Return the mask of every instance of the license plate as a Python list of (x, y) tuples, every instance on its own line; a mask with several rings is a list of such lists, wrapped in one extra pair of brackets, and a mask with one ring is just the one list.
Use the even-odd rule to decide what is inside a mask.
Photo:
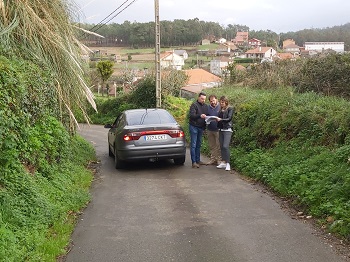
[(161, 140), (165, 140), (166, 139), (166, 135), (162, 134), (164, 135), (148, 135), (143, 138), (147, 141)]

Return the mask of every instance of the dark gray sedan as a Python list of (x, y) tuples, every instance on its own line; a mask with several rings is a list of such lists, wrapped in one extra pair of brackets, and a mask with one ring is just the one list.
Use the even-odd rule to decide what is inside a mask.
[(185, 135), (182, 128), (168, 111), (163, 109), (133, 109), (124, 111), (115, 121), (112, 125), (110, 124), (105, 125), (105, 128), (110, 128), (108, 135), (108, 148), (110, 157), (114, 156), (116, 169), (123, 168), (126, 162), (140, 161), (143, 160), (156, 161), (162, 159), (172, 159), (176, 165), (183, 165), (185, 161), (186, 151)]

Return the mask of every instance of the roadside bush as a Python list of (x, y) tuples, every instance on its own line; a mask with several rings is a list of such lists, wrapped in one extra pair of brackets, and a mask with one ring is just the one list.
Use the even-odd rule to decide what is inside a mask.
[[(89, 112), (89, 116), (92, 123), (95, 124), (102, 124), (113, 123), (118, 116), (119, 116), (121, 112), (127, 109), (132, 109), (138, 107), (134, 103), (130, 102), (130, 96), (128, 95), (123, 95), (116, 98), (106, 99), (100, 98), (96, 98), (95, 102), (97, 108), (97, 112), (91, 108), (88, 112)], [(84, 119), (79, 119), (83, 122), (84, 122)]]
[[(84, 168), (87, 162), (94, 157), (94, 151), (91, 145), (77, 136), (72, 137), (57, 120), (46, 121), (46, 126), (41, 124), (26, 128), (31, 135), (28, 142), (24, 136), (18, 143), (19, 156), (26, 156), (12, 160), (11, 166), (1, 167), (0, 188), (0, 215), (1, 225), (0, 229), (2, 233), (0, 241), (0, 261), (55, 261), (56, 257), (64, 252), (64, 248), (68, 242), (73, 223), (67, 224), (67, 219), (88, 202), (90, 197), (88, 191), (92, 178), (91, 173)], [(63, 230), (69, 231), (62, 235)], [(60, 155), (58, 150), (63, 150)], [(57, 162), (58, 153), (60, 158)]]
[(310, 58), (306, 60), (301, 68), (300, 75), (300, 80), (298, 86), (298, 90), (301, 92), (312, 91), (323, 94), (328, 95), (332, 95), (342, 97), (350, 98), (350, 77), (349, 73), (350, 67), (350, 54), (328, 54), (323, 56)]
[[(254, 147), (268, 148), (272, 147), (282, 141), (286, 141), (297, 138), (302, 144), (306, 141), (310, 144), (315, 145), (319, 145), (332, 147), (344, 144), (347, 139), (349, 139), (350, 117), (347, 101), (331, 97), (324, 97), (313, 93), (297, 94), (291, 89), (280, 89), (272, 92), (268, 91), (256, 91), (254, 95), (241, 100), (237, 106), (237, 110), (240, 117), (236, 121), (236, 125), (240, 128), (236, 130), (237, 144), (249, 148), (256, 148)], [(235, 92), (240, 97), (245, 91), (242, 89)]]
[(234, 118), (235, 130), (232, 142), (231, 153), (232, 165), (242, 173), (266, 184), (279, 194), (294, 200), (294, 204), (304, 212), (318, 218), (329, 230), (350, 240), (350, 207), (349, 203), (350, 175), (349, 159), (350, 155), (350, 107), (348, 101), (333, 97), (326, 97), (312, 93), (299, 94), (290, 89), (267, 90), (239, 89), (230, 87), (217, 92), (225, 92), (236, 109), (237, 113)]
[(138, 83), (136, 88), (132, 93), (130, 97), (130, 100), (140, 108), (155, 108), (156, 106), (156, 84), (155, 77), (151, 75), (149, 75), (146, 77)]
[(10, 59), (0, 56), (0, 117), (1, 121), (0, 138), (0, 261), (55, 261), (58, 255), (65, 253), (64, 249), (67, 244), (74, 225), (74, 213), (84, 206), (90, 198), (88, 190), (92, 177), (90, 172), (86, 170), (86, 165), (89, 160), (94, 158), (94, 150), (90, 144), (67, 131), (69, 124), (69, 119), (58, 107), (56, 90), (50, 78), (50, 72), (37, 66), (32, 63), (15, 57)]
[(302, 60), (292, 61), (288, 60), (284, 60), (271, 63), (264, 63), (251, 65), (251, 68), (247, 72), (246, 78), (244, 82), (245, 86), (262, 89), (275, 89), (283, 87), (294, 86), (300, 81), (300, 74), (301, 66), (303, 62)]
[(296, 87), (296, 91), (301, 93), (308, 92), (313, 92), (329, 96), (331, 95), (348, 99), (350, 98), (350, 77), (348, 73), (350, 69), (350, 54), (346, 53), (342, 54), (336, 53), (338, 54), (323, 54), (313, 57), (293, 60), (280, 60), (270, 63), (255, 64), (250, 66), (250, 70), (248, 70), (244, 85), (250, 87), (262, 89), (277, 89), (283, 87)]

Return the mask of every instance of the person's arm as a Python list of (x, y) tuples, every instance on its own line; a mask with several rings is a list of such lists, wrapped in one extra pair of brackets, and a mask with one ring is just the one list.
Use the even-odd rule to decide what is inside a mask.
[(200, 118), (200, 114), (199, 116), (197, 107), (195, 103), (193, 103), (190, 107), (190, 119), (195, 120)]
[(226, 118), (222, 118), (221, 121), (226, 122), (231, 122), (232, 120), (233, 115), (234, 111), (232, 107), (229, 107), (227, 110), (228, 113)]

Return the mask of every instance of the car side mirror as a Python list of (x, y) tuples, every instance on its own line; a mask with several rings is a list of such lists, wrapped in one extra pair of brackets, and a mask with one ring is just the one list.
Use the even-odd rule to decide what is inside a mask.
[(112, 125), (111, 124), (108, 124), (104, 125), (104, 128), (112, 128)]

